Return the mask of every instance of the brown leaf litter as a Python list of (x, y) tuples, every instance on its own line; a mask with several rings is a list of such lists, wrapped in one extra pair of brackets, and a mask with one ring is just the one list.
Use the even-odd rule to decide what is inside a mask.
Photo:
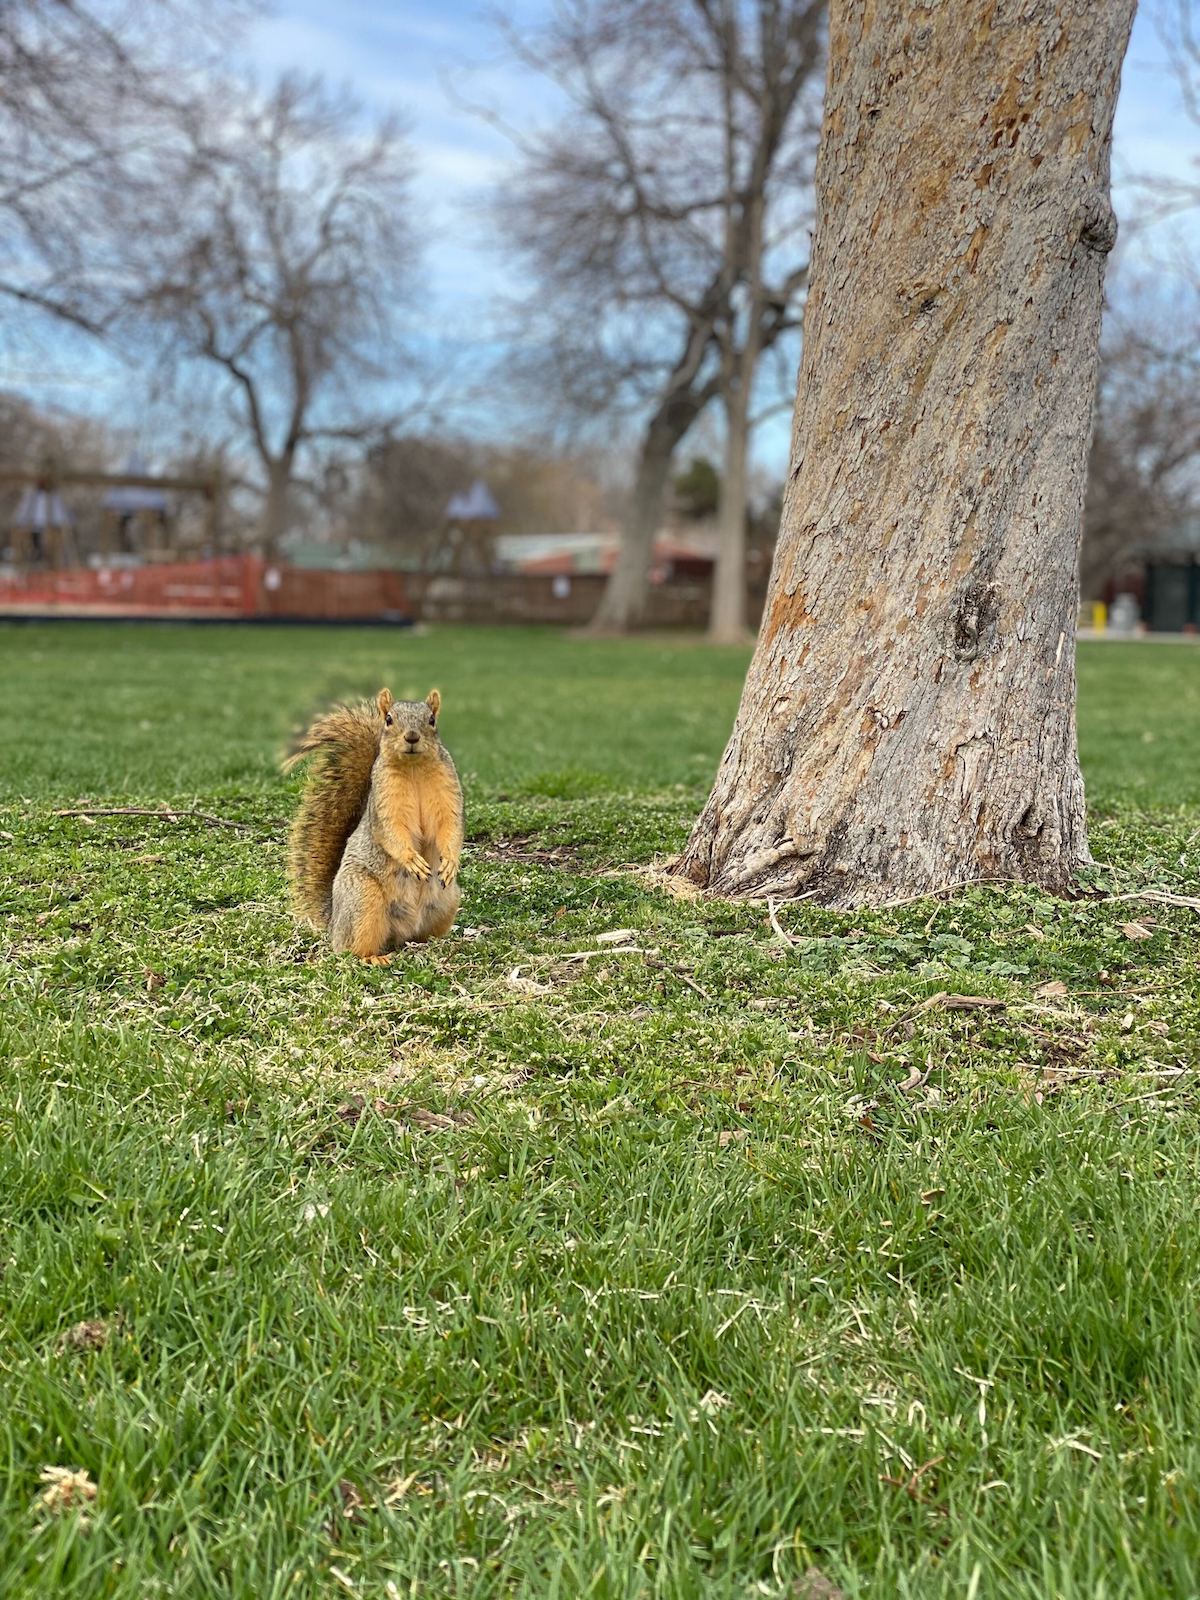
[(37, 1509), (54, 1516), (77, 1512), (81, 1523), (86, 1522), (88, 1508), (97, 1500), (98, 1486), (86, 1470), (49, 1465), (44, 1467), (39, 1475), (39, 1480), (44, 1486), (35, 1503)]
[(405, 1102), (390, 1102), (379, 1097), (369, 1102), (364, 1096), (356, 1093), (350, 1095), (335, 1113), (338, 1118), (353, 1128), (369, 1110), (385, 1120), (401, 1123), (410, 1128), (422, 1131), (443, 1131), (468, 1125), (475, 1121), (474, 1113), (465, 1108), (449, 1113), (437, 1112), (413, 1103)]
[(101, 1349), (106, 1343), (112, 1331), (112, 1323), (101, 1320), (82, 1320), (64, 1331), (58, 1342), (58, 1351), (83, 1353)]
[(836, 1584), (821, 1573), (816, 1567), (810, 1566), (793, 1587), (793, 1600), (845, 1600), (845, 1592)]

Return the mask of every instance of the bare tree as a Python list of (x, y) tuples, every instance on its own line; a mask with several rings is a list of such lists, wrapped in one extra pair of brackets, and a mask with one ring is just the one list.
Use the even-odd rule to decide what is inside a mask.
[(106, 233), (98, 225), (115, 195), (135, 181), (135, 168), (161, 137), (164, 121), (194, 90), (198, 76), (210, 62), (216, 36), (227, 50), (230, 34), (250, 7), (238, 0), (43, 0), (5, 0), (0, 6), (0, 300), (99, 333), (112, 313), (113, 264), (105, 247)]
[(152, 217), (122, 220), (128, 324), (151, 335), (174, 360), (208, 363), (223, 376), (230, 405), (258, 467), (264, 498), (259, 542), (272, 557), (287, 524), (289, 499), (302, 459), (331, 441), (365, 440), (386, 427), (394, 401), (386, 386), (402, 376), (394, 338), (396, 310), (410, 290), (416, 255), (408, 208), (409, 156), (394, 120), (367, 129), (353, 100), (330, 92), (320, 80), (286, 76), (268, 97), (215, 92), (179, 117), (175, 144), (156, 167), (157, 199)]
[(1136, 280), (1120, 286), (1113, 298), (1102, 345), (1095, 428), (1090, 452), (1081, 559), (1081, 594), (1100, 599), (1109, 583), (1155, 544), (1177, 539), (1181, 526), (1200, 511), (1200, 284), (1181, 274), (1172, 281), (1156, 274), (1154, 281)]
[(590, 414), (626, 409), (641, 418), (637, 466), (620, 556), (595, 621), (597, 628), (616, 631), (634, 625), (643, 614), (652, 548), (675, 448), (708, 404), (726, 390), (732, 398), (731, 431), (742, 440), (757, 356), (796, 324), (796, 302), (806, 277), (805, 180), (811, 169), (815, 90), (822, 61), (825, 0), (617, 0), (604, 7), (566, 0), (543, 30), (512, 38), (519, 58), (557, 84), (568, 110), (553, 127), (524, 140), (521, 172), (503, 196), (502, 219), (535, 283), (530, 315), (535, 345), (543, 333), (560, 394)]
[(610, 509), (611, 491), (605, 481), (606, 460), (594, 453), (563, 451), (548, 443), (513, 446), (482, 444), (476, 439), (429, 431), (423, 434), (401, 434), (371, 449), (352, 515), (363, 536), (403, 554), (412, 562), (432, 569), (451, 555), (446, 542), (448, 501), (482, 478), (501, 508), (499, 530), (507, 534), (554, 534), (601, 531), (614, 525)]
[[(1195, 0), (1157, 0), (1151, 11), (1176, 81), (1184, 115), (1200, 129), (1200, 17)], [(1138, 184), (1147, 202), (1144, 222), (1160, 220), (1164, 217), (1193, 210), (1200, 205), (1200, 173), (1200, 169), (1190, 178), (1170, 177), (1160, 172), (1139, 175)]]
[(829, 81), (817, 175), (817, 223), (783, 524), (761, 631), (730, 744), (677, 871), (716, 892), (811, 897), (847, 905), (942, 890), (964, 880), (1018, 877), (1061, 890), (1089, 858), (1076, 742), (1074, 649), (1080, 523), (1095, 384), (1104, 264), (1117, 232), (1108, 194), (1112, 119), (1135, 0), (1038, 0), (1016, 7), (928, 6), (916, 0), (836, 0), (831, 12)]

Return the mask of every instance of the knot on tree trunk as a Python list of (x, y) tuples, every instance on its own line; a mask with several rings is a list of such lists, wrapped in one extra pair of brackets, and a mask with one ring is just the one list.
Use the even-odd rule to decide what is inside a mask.
[(964, 591), (953, 614), (953, 647), (955, 658), (963, 662), (974, 661), (980, 653), (995, 624), (999, 608), (999, 598), (995, 585), (974, 583)]
[(1084, 197), (1078, 220), (1078, 238), (1086, 248), (1101, 254), (1108, 254), (1113, 248), (1117, 238), (1118, 229), (1117, 218), (1106, 193), (1099, 190), (1092, 190)]

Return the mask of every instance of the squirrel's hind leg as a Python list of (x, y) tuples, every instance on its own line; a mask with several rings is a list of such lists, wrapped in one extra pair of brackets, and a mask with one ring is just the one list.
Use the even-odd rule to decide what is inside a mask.
[(356, 866), (343, 864), (336, 877), (333, 889), (330, 937), (335, 950), (348, 952), (362, 959), (377, 963), (391, 943), (391, 921), (385, 895), (379, 883), (371, 874)]

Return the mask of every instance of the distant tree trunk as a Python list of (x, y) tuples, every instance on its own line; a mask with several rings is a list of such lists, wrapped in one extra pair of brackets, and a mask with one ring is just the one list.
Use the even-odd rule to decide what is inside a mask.
[(748, 395), (740, 387), (727, 394), (725, 407), (726, 433), (717, 517), (718, 551), (714, 572), (709, 637), (713, 643), (737, 643), (745, 640), (747, 633), (746, 558), (746, 490), (749, 420), (747, 414)]
[(616, 562), (589, 628), (596, 633), (623, 633), (640, 625), (646, 614), (654, 540), (661, 522), (664, 500), (675, 449), (694, 421), (702, 405), (690, 397), (664, 405), (647, 426), (639, 456), (636, 475)]
[(269, 562), (277, 561), (279, 555), (280, 543), (287, 530), (291, 475), (290, 464), (280, 460), (274, 460), (269, 464), (267, 486), (260, 526), (260, 541), (264, 559)]
[(717, 782), (675, 870), (716, 892), (813, 897), (839, 905), (877, 902), (988, 877), (1023, 879), (1061, 890), (1088, 857), (1075, 728), (1074, 640), (1081, 508), (1095, 384), (1103, 273), (1116, 230), (1108, 195), (1112, 116), (1135, 0), (1031, 0), (1023, 5), (925, 5), (913, 0), (836, 0), (831, 7), (830, 70), (817, 175), (817, 215), (803, 358), (781, 532), (759, 641)]
[[(713, 643), (740, 643), (746, 634), (746, 489), (751, 396), (758, 353), (762, 295), (764, 185), (761, 180), (753, 184), (753, 196), (745, 207), (746, 230), (747, 306), (744, 337), (739, 349), (737, 311), (732, 299), (724, 328), (722, 363), (725, 441), (718, 510), (718, 549), (714, 572), (708, 636)], [(738, 214), (738, 180), (734, 131), (736, 124), (734, 85), (726, 78), (723, 88), (725, 98), (726, 254), (731, 257)], [(738, 16), (736, 5), (726, 3), (724, 21), (731, 57), (737, 54)]]
[(730, 326), (725, 393), (726, 436), (718, 515), (719, 544), (714, 576), (709, 636), (713, 643), (741, 643), (747, 634), (746, 551), (747, 493), (747, 469), (751, 423), (750, 411), (759, 352), (763, 305), (762, 264), (764, 208), (761, 199), (751, 208), (747, 290), (748, 312), (741, 348), (734, 348), (735, 330)]

